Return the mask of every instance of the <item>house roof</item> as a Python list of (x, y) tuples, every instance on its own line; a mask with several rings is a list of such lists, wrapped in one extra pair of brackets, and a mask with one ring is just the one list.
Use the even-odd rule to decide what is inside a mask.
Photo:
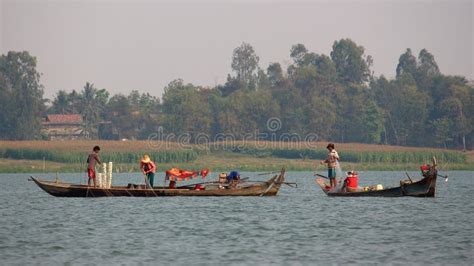
[(50, 114), (52, 115), (47, 115), (46, 119), (46, 123), (51, 124), (82, 124), (83, 122), (82, 116), (78, 114), (63, 115), (61, 114)]

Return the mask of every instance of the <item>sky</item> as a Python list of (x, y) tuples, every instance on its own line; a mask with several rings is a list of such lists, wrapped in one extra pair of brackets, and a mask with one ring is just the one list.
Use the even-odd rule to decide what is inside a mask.
[(0, 0), (0, 53), (5, 54), (9, 51), (28, 51), (37, 58), (37, 70), (42, 73), (41, 82), (44, 86), (45, 97), (52, 98), (60, 88), (67, 91), (81, 90), (87, 81), (99, 88), (105, 88), (113, 94), (120, 93), (127, 94), (133, 89), (160, 97), (166, 84), (179, 77), (187, 83), (210, 87), (224, 83), (231, 68), (232, 51), (244, 42), (251, 43), (260, 59), (259, 67), (266, 69), (271, 62), (279, 62), (285, 67), (292, 63), (289, 55), (292, 44), (302, 43), (312, 52), (330, 54), (334, 41), (348, 37), (365, 48), (366, 54), (374, 57), (374, 74), (394, 78), (399, 56), (410, 47), (416, 56), (423, 47), (434, 55), (442, 73), (465, 76), (469, 79), (474, 79), (474, 61), (473, 0), (431, 1), (367, 1), (328, 0), (322, 1), (222, 0), (218, 1), (190, 0), (165, 1), (123, 0), (118, 1), (106, 0)]

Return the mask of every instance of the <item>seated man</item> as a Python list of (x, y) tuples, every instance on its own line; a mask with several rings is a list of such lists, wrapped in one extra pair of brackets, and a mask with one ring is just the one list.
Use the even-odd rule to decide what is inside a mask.
[(227, 181), (229, 184), (229, 188), (236, 188), (238, 181), (239, 183), (240, 178), (240, 174), (236, 171), (231, 171), (227, 177)]
[(220, 173), (218, 181), (219, 183), (219, 189), (224, 189), (226, 188), (225, 184), (227, 181), (227, 174), (225, 173)]
[(344, 188), (346, 192), (356, 192), (358, 187), (358, 173), (354, 171), (349, 171), (348, 173), (347, 171), (347, 176), (345, 180), (344, 179), (344, 183), (343, 190)]

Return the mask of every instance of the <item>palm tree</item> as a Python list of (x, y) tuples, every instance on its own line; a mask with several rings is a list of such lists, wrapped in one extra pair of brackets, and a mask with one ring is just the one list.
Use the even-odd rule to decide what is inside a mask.
[(102, 105), (100, 100), (98, 96), (99, 91), (95, 88), (93, 84), (87, 82), (82, 91), (80, 95), (80, 113), (82, 114), (84, 121), (84, 132), (87, 138), (93, 138), (97, 137), (97, 122), (99, 122), (101, 112), (104, 106)]
[(63, 90), (60, 90), (53, 101), (51, 109), (53, 113), (60, 114), (68, 114), (73, 113), (71, 100), (67, 92)]

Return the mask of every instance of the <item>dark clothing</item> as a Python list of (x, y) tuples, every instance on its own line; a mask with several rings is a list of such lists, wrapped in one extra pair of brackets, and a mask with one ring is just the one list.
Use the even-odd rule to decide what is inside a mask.
[(227, 175), (227, 181), (229, 184), (232, 180), (236, 180), (240, 179), (240, 174), (236, 171), (232, 171), (228, 174), (230, 175)]
[(175, 189), (176, 187), (176, 181), (172, 181), (174, 180), (170, 181), (169, 186), (170, 189)]
[(328, 178), (336, 178), (336, 169), (334, 168), (328, 168)]
[(153, 187), (154, 183), (154, 178), (155, 174), (152, 172), (150, 172), (146, 174), (148, 183), (150, 187)]

